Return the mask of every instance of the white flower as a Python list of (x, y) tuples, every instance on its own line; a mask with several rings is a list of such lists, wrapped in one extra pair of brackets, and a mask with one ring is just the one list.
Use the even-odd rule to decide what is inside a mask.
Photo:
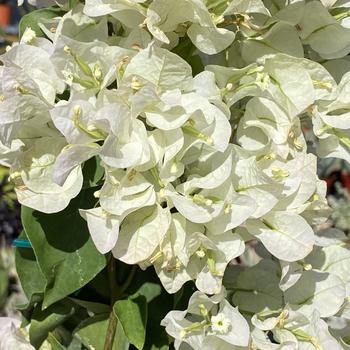
[(162, 321), (162, 325), (166, 327), (167, 332), (176, 339), (175, 344), (177, 350), (183, 341), (188, 344), (195, 350), (206, 349), (211, 349), (214, 342), (217, 348), (228, 348), (231, 346), (247, 346), (249, 341), (249, 326), (243, 316), (224, 299), (225, 295), (225, 290), (221, 288), (221, 292), (211, 297), (199, 292), (195, 292), (191, 297), (186, 311), (170, 311)]
[(31, 44), (32, 42), (36, 37), (36, 33), (29, 27), (27, 27), (24, 32), (21, 38), (21, 42), (22, 42), (26, 44)]
[(218, 313), (217, 315), (211, 317), (210, 321), (211, 323), (211, 328), (214, 333), (216, 332), (222, 334), (226, 334), (229, 330), (231, 326), (231, 323), (229, 319), (222, 313)]

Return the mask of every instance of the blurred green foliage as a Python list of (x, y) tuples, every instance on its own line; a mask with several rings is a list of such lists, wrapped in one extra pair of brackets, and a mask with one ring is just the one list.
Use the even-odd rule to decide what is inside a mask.
[(16, 199), (16, 195), (14, 191), (14, 187), (13, 183), (9, 180), (9, 169), (2, 166), (0, 166), (0, 201), (4, 201), (7, 205), (7, 206), (13, 210)]
[(15, 267), (15, 256), (13, 247), (8, 247), (2, 244), (0, 247), (0, 317), (4, 316), (17, 317), (19, 316), (19, 312), (17, 310), (17, 305), (25, 302), (25, 297), (19, 283), (18, 278)]
[(333, 195), (328, 196), (328, 200), (329, 204), (333, 210), (331, 217), (332, 222), (333, 226), (349, 234), (350, 230), (350, 195), (349, 191), (345, 188), (338, 182), (335, 184), (337, 196)]

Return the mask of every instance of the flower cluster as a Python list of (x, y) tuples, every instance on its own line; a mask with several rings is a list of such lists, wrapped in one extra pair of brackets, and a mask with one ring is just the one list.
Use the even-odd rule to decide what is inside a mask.
[[(175, 348), (212, 349), (340, 349), (347, 346), (343, 328), (350, 328), (350, 254), (347, 237), (337, 230), (314, 233), (314, 226), (326, 222), (329, 212), (326, 197), (326, 184), (317, 177), (317, 157), (337, 157), (350, 161), (350, 64), (346, 56), (350, 51), (349, 5), (340, 1), (138, 0), (109, 1), (87, 0), (83, 3), (59, 4), (61, 14), (41, 21), (37, 30), (27, 27), (18, 43), (1, 56), (0, 163), (10, 167), (18, 198), (23, 205), (45, 213), (61, 212), (84, 187), (95, 187), (96, 207), (80, 210), (96, 247), (101, 254), (111, 252), (116, 259), (128, 264), (137, 264), (144, 269), (152, 265), (168, 293), (177, 293), (187, 281), (194, 281), (198, 291), (191, 297), (187, 311), (171, 311), (161, 323), (175, 340)], [(95, 185), (89, 184), (83, 174), (90, 160), (95, 160), (102, 174)], [(313, 129), (313, 139), (305, 139), (305, 129)], [(236, 258), (245, 265), (228, 264)]]

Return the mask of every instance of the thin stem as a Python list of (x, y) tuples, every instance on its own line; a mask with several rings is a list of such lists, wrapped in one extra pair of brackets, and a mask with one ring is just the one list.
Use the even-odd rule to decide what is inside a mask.
[(115, 335), (117, 326), (117, 319), (113, 312), (113, 308), (114, 304), (118, 299), (118, 285), (116, 281), (116, 261), (112, 255), (108, 264), (108, 274), (109, 282), (111, 297), (111, 309), (105, 342), (103, 350), (112, 350)]
[(133, 265), (131, 270), (127, 278), (121, 287), (119, 295), (120, 294), (122, 296), (126, 290), (130, 285), (135, 275), (137, 269), (136, 265)]
[(115, 315), (114, 314), (113, 309), (110, 313), (108, 326), (106, 336), (104, 347), (104, 350), (112, 350), (113, 346), (114, 339), (116, 331), (117, 325), (117, 319)]
[(119, 286), (116, 279), (116, 261), (112, 255), (111, 257), (108, 266), (108, 274), (109, 284), (111, 296), (111, 304), (112, 308), (114, 304), (118, 299), (118, 292)]

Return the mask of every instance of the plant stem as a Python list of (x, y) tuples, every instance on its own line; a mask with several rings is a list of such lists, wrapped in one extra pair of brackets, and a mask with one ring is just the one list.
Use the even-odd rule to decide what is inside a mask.
[(115, 315), (114, 314), (113, 309), (110, 313), (108, 326), (106, 336), (104, 347), (104, 350), (112, 350), (113, 346), (114, 339), (116, 331), (117, 323), (117, 319)]
[(118, 299), (118, 285), (116, 281), (116, 261), (112, 255), (108, 264), (108, 274), (109, 282), (111, 297), (111, 309), (105, 342), (103, 350), (112, 350), (115, 335), (117, 326), (117, 319), (113, 312), (113, 308), (114, 304)]
[(109, 284), (111, 296), (111, 306), (113, 306), (115, 302), (119, 299), (118, 296), (118, 291), (119, 287), (116, 278), (116, 261), (113, 256), (111, 256), (110, 261), (108, 265), (108, 274)]
[(123, 295), (126, 290), (130, 285), (135, 275), (136, 271), (137, 270), (136, 265), (133, 265), (129, 274), (127, 278), (123, 284), (122, 285), (120, 291), (120, 296), (124, 296)]

